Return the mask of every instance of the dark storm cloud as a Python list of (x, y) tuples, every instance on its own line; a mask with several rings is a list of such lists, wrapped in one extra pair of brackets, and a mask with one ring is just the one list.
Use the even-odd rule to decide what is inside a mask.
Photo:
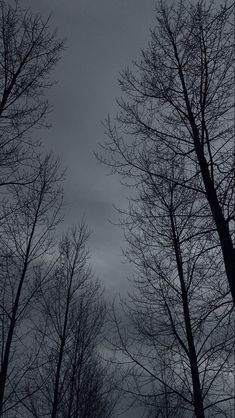
[(154, 23), (154, 0), (39, 0), (22, 0), (21, 4), (46, 17), (52, 12), (52, 17), (50, 25), (58, 27), (59, 36), (67, 38), (67, 47), (53, 77), (59, 81), (49, 94), (49, 99), (55, 109), (49, 118), (53, 129), (40, 133), (47, 148), (51, 148), (60, 155), (64, 165), (68, 167), (65, 188), (68, 205), (66, 210), (65, 225), (75, 224), (84, 214), (93, 233), (90, 243), (92, 251), (94, 269), (110, 293), (128, 288), (126, 277), (131, 268), (122, 263), (120, 246), (122, 245), (121, 229), (110, 224), (107, 219), (115, 221), (117, 217), (112, 205), (121, 206), (125, 204), (125, 193), (120, 186), (118, 178), (107, 176), (105, 168), (98, 165), (92, 153), (98, 149), (98, 143), (105, 141), (101, 122), (109, 113), (115, 113), (115, 99), (120, 93), (117, 79), (120, 71), (134, 59), (138, 57), (140, 49), (148, 43), (148, 28)]

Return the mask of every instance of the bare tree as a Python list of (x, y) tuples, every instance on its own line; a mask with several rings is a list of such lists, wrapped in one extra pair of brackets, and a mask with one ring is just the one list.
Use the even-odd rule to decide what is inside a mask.
[[(93, 279), (88, 265), (86, 245), (88, 234), (84, 224), (61, 240), (59, 251), (54, 245), (53, 234), (57, 224), (61, 219), (62, 192), (60, 184), (59, 163), (50, 156), (43, 158), (40, 143), (34, 136), (37, 127), (47, 126), (46, 117), (52, 108), (43, 94), (53, 84), (51, 73), (58, 60), (63, 49), (63, 43), (49, 27), (50, 18), (44, 21), (40, 16), (23, 9), (17, 0), (9, 3), (0, 0), (0, 181), (1, 191), (0, 234), (0, 338), (1, 359), (0, 370), (0, 415), (15, 414), (19, 416), (28, 416), (75, 417), (89, 418), (97, 414), (104, 418), (110, 417), (113, 410), (111, 382), (100, 354), (99, 344), (105, 309), (99, 284)], [(52, 251), (57, 255), (52, 257)]]
[(46, 116), (51, 109), (43, 93), (53, 84), (50, 77), (51, 72), (58, 60), (63, 47), (63, 42), (57, 38), (56, 32), (51, 32), (48, 27), (49, 19), (44, 22), (39, 15), (35, 16), (28, 10), (22, 9), (18, 0), (11, 4), (1, 0), (0, 5), (0, 120), (0, 185), (7, 185), (15, 182), (20, 183), (32, 181), (31, 173), (27, 168), (33, 165), (34, 149), (37, 144), (30, 136), (32, 129), (46, 124)]
[(127, 385), (125, 390), (133, 396), (138, 402), (156, 409), (156, 416), (168, 417), (180, 409), (180, 417), (187, 410), (201, 418), (219, 412), (224, 415), (231, 407), (234, 397), (232, 387), (232, 358), (234, 338), (231, 300), (225, 296), (224, 282), (221, 278), (225, 272), (221, 268), (220, 254), (217, 247), (211, 246), (210, 234), (198, 237), (196, 233), (198, 226), (198, 218), (193, 215), (197, 207), (196, 192), (186, 189), (182, 192), (180, 188), (182, 168), (175, 160), (175, 168), (172, 164), (171, 172), (165, 171), (169, 181), (165, 180), (154, 182), (155, 177), (150, 176), (141, 182), (141, 190), (130, 207), (128, 216), (124, 224), (128, 246), (126, 253), (128, 260), (136, 266), (135, 291), (128, 302), (122, 306), (130, 321), (129, 330), (124, 331), (114, 311), (113, 318), (119, 336), (113, 346), (121, 355), (121, 359), (131, 364), (127, 374)]
[(110, 157), (101, 157), (103, 161), (125, 177), (131, 179), (137, 184), (142, 173), (151, 174), (158, 179), (168, 180), (168, 175), (162, 172), (162, 166), (171, 167), (172, 159), (182, 156), (184, 163), (184, 174), (180, 182), (181, 189), (197, 190), (198, 195), (197, 200), (203, 211), (208, 206), (206, 221), (210, 220), (218, 236), (226, 274), (233, 301), (235, 301), (235, 251), (233, 243), (234, 223), (234, 112), (233, 26), (232, 22), (233, 6), (226, 1), (216, 8), (215, 1), (190, 3), (183, 0), (176, 4), (160, 1), (156, 12), (156, 27), (151, 33), (151, 39), (148, 47), (142, 54), (141, 61), (135, 64), (135, 71), (127, 70), (123, 72), (120, 82), (125, 97), (117, 102), (120, 108), (115, 127), (108, 119), (106, 128), (110, 139), (104, 146)]
[(49, 155), (42, 159), (38, 157), (38, 163), (35, 169), (37, 173), (36, 179), (26, 187), (18, 184), (11, 186), (11, 200), (3, 203), (1, 209), (4, 216), (0, 228), (1, 232), (0, 245), (0, 260), (1, 264), (0, 281), (1, 292), (0, 297), (0, 313), (1, 353), (0, 378), (0, 416), (19, 402), (20, 396), (18, 391), (21, 381), (32, 361), (27, 355), (26, 347), (30, 345), (26, 320), (29, 314), (29, 309), (38, 294), (45, 278), (38, 274), (40, 264), (53, 243), (53, 232), (61, 217), (60, 212), (63, 196), (61, 185), (61, 175), (59, 171), (59, 163)]
[[(109, 139), (103, 147), (107, 154), (98, 158), (114, 171), (122, 175), (124, 183), (134, 187), (127, 216), (121, 220), (128, 244), (126, 256), (137, 267), (137, 276), (134, 281), (136, 290), (127, 304), (122, 307), (131, 321), (128, 331), (124, 330), (114, 310), (112, 317), (119, 335), (114, 346), (122, 360), (128, 364), (126, 392), (139, 402), (159, 410), (159, 404), (164, 416), (169, 416), (180, 401), (180, 414), (189, 409), (198, 417), (219, 413), (226, 415), (226, 409), (233, 398), (230, 388), (232, 344), (234, 340), (230, 294), (235, 302), (235, 252), (233, 244), (234, 224), (234, 167), (233, 112), (234, 106), (233, 87), (234, 83), (232, 29), (232, 6), (225, 1), (221, 7), (216, 7), (214, 2), (199, 1), (195, 4), (181, 0), (178, 4), (159, 2), (156, 13), (156, 27), (152, 31), (149, 46), (142, 54), (140, 62), (135, 63), (135, 72), (128, 69), (121, 74), (120, 84), (125, 97), (118, 100), (119, 110), (115, 125), (108, 119), (105, 126)], [(163, 403), (171, 407), (163, 411)]]
[(41, 324), (41, 332), (44, 336), (39, 364), (29, 383), (29, 390), (35, 387), (35, 396), (30, 396), (24, 404), (27, 409), (27, 413), (34, 417), (69, 418), (73, 417), (82, 418), (90, 418), (95, 415), (100, 417), (107, 418), (111, 416), (113, 407), (111, 403), (112, 397), (112, 388), (107, 385), (111, 383), (100, 355), (99, 348), (101, 340), (101, 330), (104, 320), (105, 308), (99, 283), (93, 279), (88, 262), (88, 255), (86, 244), (89, 235), (86, 226), (83, 222), (78, 228), (65, 236), (61, 241), (59, 248), (58, 258), (48, 283), (48, 287), (44, 289), (42, 307), (40, 320)]

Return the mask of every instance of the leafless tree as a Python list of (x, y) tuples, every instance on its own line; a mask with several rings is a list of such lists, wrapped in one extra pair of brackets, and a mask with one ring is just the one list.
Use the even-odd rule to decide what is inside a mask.
[(17, 404), (21, 396), (19, 390), (23, 377), (32, 364), (32, 359), (26, 348), (30, 346), (27, 322), (29, 313), (45, 279), (42, 275), (38, 274), (39, 267), (52, 245), (54, 230), (61, 218), (60, 211), (63, 199), (63, 195), (61, 187), (61, 175), (59, 171), (59, 162), (50, 155), (43, 158), (38, 157), (37, 166), (34, 170), (37, 174), (34, 181), (27, 185), (27, 187), (17, 184), (11, 185), (11, 199), (2, 203), (1, 207), (2, 221), (0, 225), (0, 261), (1, 265), (0, 276), (0, 332), (1, 338), (0, 391), (0, 416)]
[[(218, 8), (213, 1), (186, 2), (182, 0), (176, 4), (159, 1), (156, 13), (156, 26), (152, 31), (149, 46), (142, 54), (140, 62), (134, 63), (135, 71), (128, 69), (121, 74), (120, 84), (125, 97), (118, 100), (119, 111), (114, 125), (108, 117), (106, 124), (108, 140), (103, 147), (106, 153), (99, 158), (114, 171), (122, 175), (124, 183), (134, 187), (127, 216), (121, 222), (124, 228), (128, 247), (126, 254), (128, 260), (136, 266), (135, 291), (130, 300), (123, 308), (130, 320), (129, 331), (123, 329), (115, 312), (112, 317), (119, 335), (115, 347), (119, 352), (121, 362), (124, 358), (129, 364), (126, 392), (142, 403), (156, 409), (156, 405), (171, 405), (171, 410), (165, 411), (162, 416), (169, 416), (181, 398), (181, 417), (184, 410), (192, 410), (197, 417), (204, 417), (208, 414), (224, 413), (233, 397), (227, 384), (231, 376), (231, 358), (234, 339), (230, 294), (235, 302), (235, 252), (233, 244), (234, 224), (234, 166), (233, 117), (234, 101), (233, 90), (234, 80), (233, 61), (232, 12), (233, 6), (225, 2)], [(166, 391), (168, 400), (164, 402)]]
[(85, 224), (81, 223), (79, 227), (63, 238), (59, 246), (58, 259), (48, 283), (48, 288), (44, 288), (41, 316), (41, 332), (44, 336), (39, 364), (29, 383), (28, 392), (34, 388), (35, 395), (28, 397), (27, 402), (24, 403), (28, 416), (38, 417), (89, 418), (96, 416), (103, 418), (111, 417), (113, 407), (112, 402), (112, 388), (102, 360), (99, 347), (101, 340), (101, 330), (104, 320), (105, 308), (99, 283), (93, 279), (88, 262), (88, 255), (86, 244), (89, 235)]
[(135, 291), (123, 308), (129, 319), (130, 323), (128, 330), (123, 328), (113, 310), (113, 320), (119, 335), (114, 347), (119, 353), (119, 360), (132, 364), (128, 370), (126, 392), (131, 394), (138, 402), (156, 409), (156, 416), (169, 417), (178, 410), (179, 416), (183, 416), (184, 411), (190, 411), (197, 417), (203, 418), (218, 413), (222, 414), (231, 413), (231, 404), (234, 400), (232, 384), (232, 361), (234, 338), (232, 305), (229, 297), (225, 297), (226, 287), (222, 279), (225, 271), (221, 267), (220, 253), (217, 247), (211, 246), (211, 234), (197, 237), (198, 217), (193, 216), (197, 208), (196, 193), (188, 189), (180, 190), (182, 167), (176, 163), (171, 168), (171, 174), (166, 168), (164, 174), (168, 176), (168, 181), (162, 180), (154, 181), (154, 176), (142, 180), (139, 193), (130, 207), (128, 216), (123, 224), (125, 228), (128, 245), (126, 256), (136, 266)]
[(0, 177), (1, 195), (0, 218), (0, 345), (1, 353), (0, 376), (0, 415), (34, 416), (69, 417), (92, 417), (96, 414), (104, 418), (110, 417), (113, 410), (111, 382), (102, 359), (99, 346), (105, 310), (99, 282), (94, 280), (88, 265), (86, 245), (88, 234), (84, 224), (61, 240), (59, 251), (55, 246), (52, 234), (61, 218), (60, 210), (63, 198), (58, 162), (51, 156), (42, 157), (40, 143), (35, 136), (36, 128), (48, 126), (46, 118), (51, 108), (43, 93), (53, 84), (51, 73), (58, 60), (63, 49), (63, 43), (49, 27), (50, 18), (44, 21), (40, 16), (22, 8), (19, 1), (7, 2), (0, 0)]
[(128, 69), (123, 72), (120, 82), (125, 97), (117, 101), (120, 109), (115, 126), (108, 120), (106, 126), (109, 139), (104, 147), (110, 155), (101, 157), (104, 162), (137, 185), (143, 173), (168, 181), (168, 175), (162, 173), (162, 167), (166, 166), (170, 169), (173, 160), (179, 156), (183, 158), (184, 172), (180, 185), (181, 189), (196, 190), (198, 194), (197, 200), (203, 211), (208, 207), (206, 222), (210, 219), (218, 237), (231, 295), (235, 302), (235, 252), (233, 243), (234, 225), (234, 99), (233, 26), (233, 5), (225, 1), (219, 6), (213, 1), (205, 1), (189, 2), (182, 0), (176, 3), (160, 1), (156, 11), (156, 26), (152, 32), (148, 48), (142, 52), (141, 60), (135, 64), (135, 71)]
[(53, 84), (50, 77), (51, 72), (58, 60), (63, 47), (63, 42), (57, 38), (56, 32), (51, 32), (48, 27), (49, 19), (45, 21), (38, 15), (34, 16), (29, 10), (22, 9), (18, 1), (7, 3), (1, 0), (0, 5), (0, 120), (0, 186), (16, 183), (26, 183), (32, 180), (32, 172), (27, 169), (32, 166), (37, 142), (32, 139), (32, 129), (46, 124), (46, 116), (51, 109), (43, 93)]

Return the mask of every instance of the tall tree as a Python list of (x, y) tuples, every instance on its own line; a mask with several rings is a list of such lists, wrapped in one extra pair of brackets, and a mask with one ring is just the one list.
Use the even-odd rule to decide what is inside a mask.
[(11, 3), (0, 0), (0, 168), (0, 184), (1, 188), (0, 219), (1, 236), (0, 241), (0, 255), (1, 261), (0, 282), (1, 294), (0, 299), (1, 345), (0, 390), (0, 416), (20, 400), (19, 389), (24, 375), (32, 362), (32, 357), (24, 347), (29, 347), (28, 331), (26, 324), (30, 309), (44, 279), (39, 275), (37, 266), (51, 245), (51, 235), (60, 217), (59, 213), (62, 201), (61, 178), (59, 171), (59, 163), (50, 155), (43, 157), (39, 142), (33, 138), (34, 129), (46, 125), (46, 116), (51, 109), (43, 93), (53, 84), (50, 77), (51, 72), (58, 60), (63, 47), (63, 42), (57, 38), (57, 34), (48, 28), (49, 18), (44, 22), (40, 15), (35, 16), (28, 10), (24, 10), (18, 1)]
[(128, 244), (127, 257), (138, 268), (135, 280), (136, 291), (125, 308), (134, 329), (124, 332), (114, 311), (113, 317), (118, 333), (116, 348), (131, 363), (128, 379), (133, 378), (125, 389), (137, 399), (153, 406), (166, 404), (173, 409), (162, 414), (169, 414), (180, 405), (181, 410), (190, 408), (197, 417), (203, 417), (221, 407), (221, 414), (226, 413), (227, 401), (234, 399), (226, 383), (231, 377), (231, 354), (233, 339), (231, 301), (235, 302), (235, 295), (234, 202), (234, 104), (233, 29), (232, 20), (233, 6), (226, 1), (219, 7), (212, 1), (187, 2), (183, 0), (176, 3), (159, 1), (156, 11), (156, 26), (152, 31), (148, 48), (141, 53), (141, 59), (134, 63), (134, 70), (127, 69), (121, 74), (120, 83), (124, 96), (118, 100), (119, 112), (114, 123), (108, 118), (105, 125), (108, 139), (103, 146), (104, 154), (99, 159), (122, 176), (124, 183), (134, 187), (127, 216), (122, 222)]

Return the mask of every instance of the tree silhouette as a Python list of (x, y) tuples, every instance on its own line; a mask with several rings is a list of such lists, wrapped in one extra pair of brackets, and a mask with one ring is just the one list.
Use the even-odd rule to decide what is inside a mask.
[(138, 402), (150, 407), (150, 412), (167, 416), (180, 409), (181, 416), (188, 409), (198, 417), (219, 413), (224, 414), (231, 413), (230, 404), (234, 398), (231, 392), (232, 348), (234, 337), (231, 299), (235, 301), (234, 199), (234, 106), (233, 27), (232, 20), (233, 6), (226, 1), (218, 8), (213, 1), (186, 2), (182, 0), (176, 4), (159, 1), (156, 11), (156, 27), (152, 30), (149, 44), (132, 70), (128, 68), (121, 74), (120, 85), (124, 96), (117, 100), (119, 111), (114, 122), (108, 117), (105, 127), (108, 138), (102, 147), (103, 155), (98, 155), (99, 160), (110, 167), (112, 173), (121, 174), (123, 183), (130, 189), (129, 208), (125, 211), (119, 210), (122, 225), (128, 246), (125, 254), (130, 262), (136, 266), (135, 290), (128, 301), (123, 304), (123, 310), (130, 322), (129, 328), (125, 328), (113, 308), (113, 319), (117, 332), (117, 339), (112, 344), (123, 362), (127, 362), (127, 382), (123, 389)]
[(85, 224), (81, 223), (79, 227), (63, 237), (60, 243), (58, 257), (43, 293), (41, 304), (41, 315), (38, 327), (40, 329), (39, 335), (43, 335), (43, 339), (40, 358), (38, 366), (33, 373), (29, 382), (28, 392), (33, 391), (34, 395), (29, 396), (26, 404), (28, 416), (39, 417), (49, 417), (53, 418), (60, 417), (68, 418), (73, 417), (89, 418), (97, 415), (103, 418), (110, 418), (113, 407), (111, 403), (112, 397), (112, 390), (109, 379), (99, 352), (99, 345), (101, 341), (101, 330), (104, 322), (105, 308), (99, 283), (93, 280), (92, 274), (88, 263), (86, 243), (89, 234)]

